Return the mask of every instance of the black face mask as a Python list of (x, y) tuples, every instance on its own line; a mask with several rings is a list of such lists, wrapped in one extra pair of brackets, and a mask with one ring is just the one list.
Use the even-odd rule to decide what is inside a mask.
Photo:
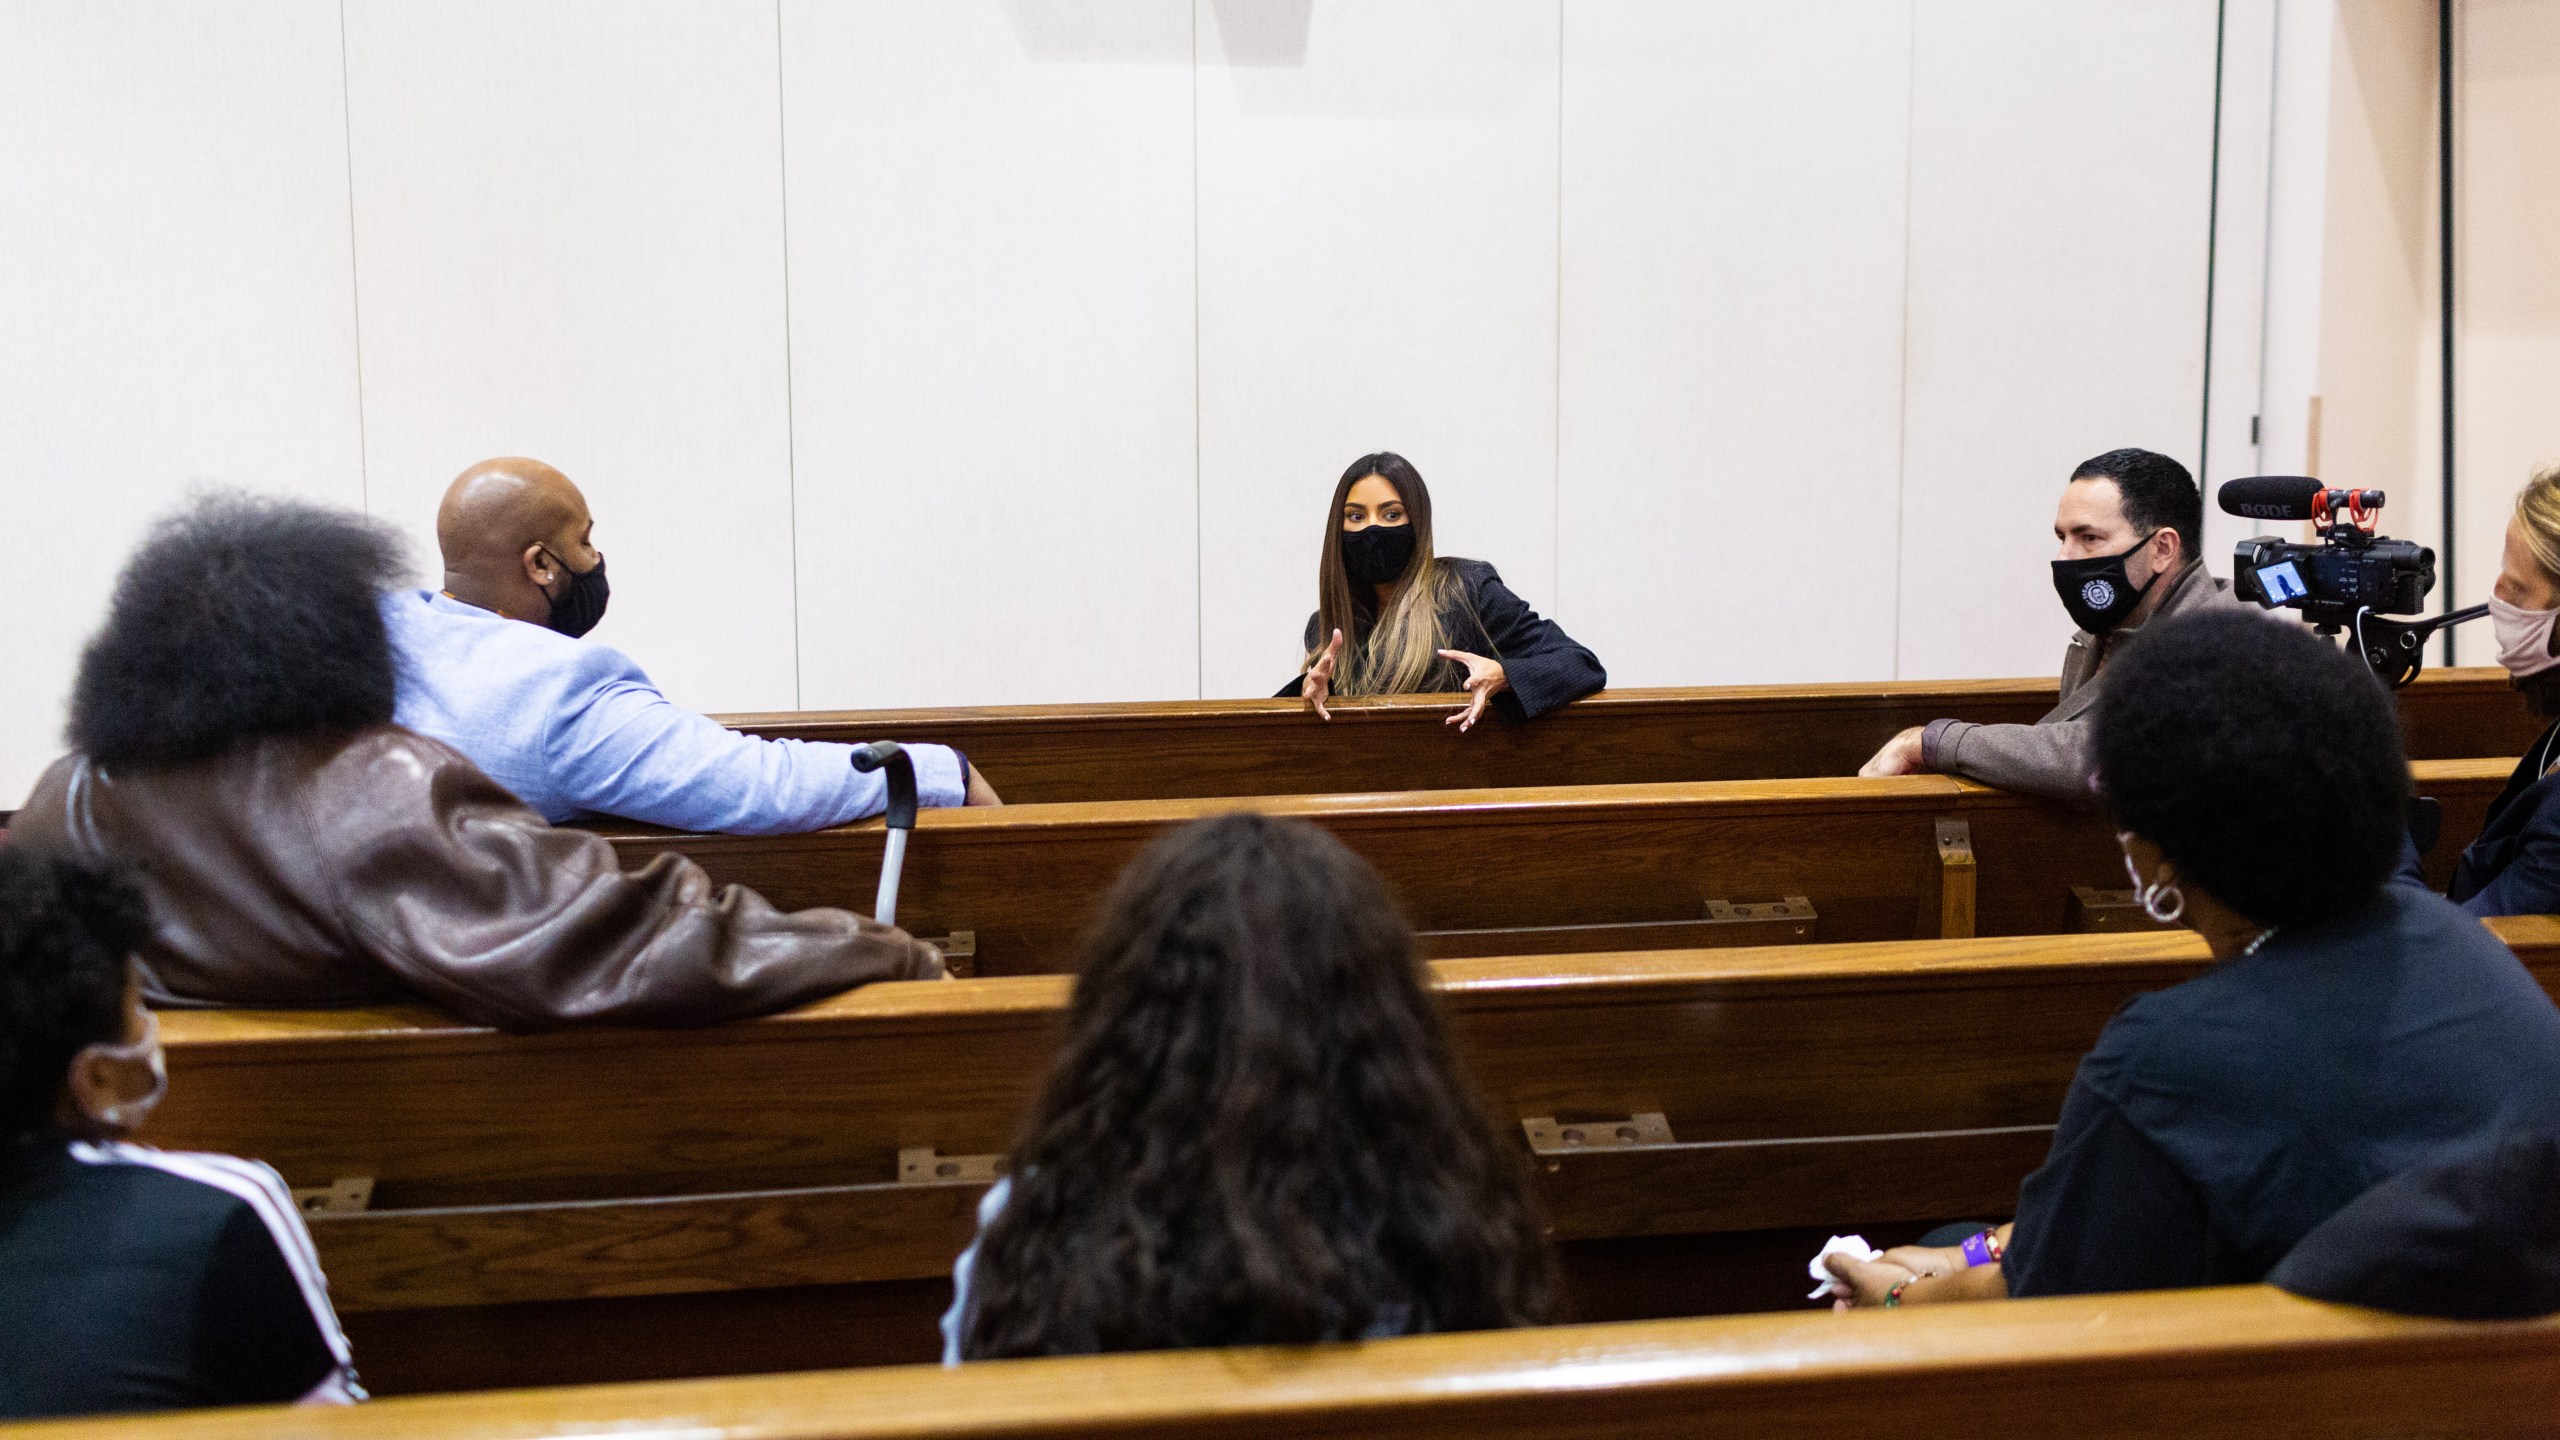
[(564, 561), (562, 567), (568, 578), (567, 590), (552, 599), (547, 627), (573, 638), (582, 637), (599, 623), (607, 608), (610, 590), (603, 558), (600, 554), (597, 563), (587, 572), (568, 571)]
[(1341, 533), (1340, 545), (1346, 573), (1353, 581), (1369, 585), (1390, 584), (1402, 575), (1415, 553), (1416, 541), (1410, 522), (1396, 525), (1371, 524), (1363, 529)]
[(2084, 631), (2102, 636), (2125, 620), (2160, 577), (2158, 571), (2138, 589), (2130, 580), (2125, 561), (2152, 538), (2148, 534), (2125, 551), (2115, 555), (2052, 561), (2055, 588), (2074, 622)]

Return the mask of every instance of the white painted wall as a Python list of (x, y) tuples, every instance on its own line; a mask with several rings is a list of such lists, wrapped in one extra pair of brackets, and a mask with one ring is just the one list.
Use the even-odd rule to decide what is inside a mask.
[(711, 710), (1264, 694), (1292, 673), (1329, 486), (1355, 454), (1399, 448), (1435, 483), (1445, 550), (1494, 560), (1523, 595), (1595, 645), (1624, 685), (2045, 672), (2068, 628), (2044, 578), (2050, 502), (2073, 461), (2130, 442), (2194, 458), (2200, 433), (2216, 5), (2207, 0), (768, 0), (0, 2), (0, 606), (0, 806), (51, 756), (76, 650), (132, 537), (200, 474), (364, 505), (426, 542), (441, 485), (476, 458), (527, 451), (562, 465), (591, 495), (617, 588), (603, 629), (685, 701)]
[(237, 486), (360, 507), (364, 502), (338, 10), (334, 0), (230, 6), (13, 0), (0, 5), (0, 798), (12, 808), (60, 748), (65, 703), (82, 640), (100, 619), (116, 572), (149, 523), (199, 485)]

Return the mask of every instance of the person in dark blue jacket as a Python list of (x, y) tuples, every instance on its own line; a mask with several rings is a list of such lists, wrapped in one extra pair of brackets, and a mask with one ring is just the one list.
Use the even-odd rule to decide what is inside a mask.
[[(2481, 832), (2459, 859), (2448, 897), (2477, 916), (2560, 913), (2560, 751), (2560, 718), (2524, 756), (2490, 809)], [(2501, 570), (2489, 601), (2502, 663), (2527, 705), (2540, 717), (2560, 717), (2560, 536), (2560, 465), (2539, 471), (2519, 495), (2506, 535)]]
[(1867, 1304), (2189, 1287), (2260, 1282), (2313, 1230), (2392, 1176), (2453, 1161), (2503, 1137), (2560, 1135), (2560, 1010), (2513, 954), (2470, 915), (2421, 887), (2395, 882), (2411, 785), (2394, 703), (2357, 662), (2296, 627), (2240, 610), (2175, 619), (2142, 636), (2121, 659), (2096, 721), (2095, 772), (2143, 904), (2158, 920), (2182, 920), (2203, 937), (2217, 963), (2196, 979), (2130, 1000), (2107, 1025), (2068, 1090), (2046, 1163), (2022, 1184), (2015, 1224), (1952, 1249), (1904, 1247), (1867, 1263), (1835, 1255), (1826, 1263)]
[(1533, 719), (1605, 686), (1607, 676), (1596, 656), (1513, 594), (1490, 563), (1435, 554), (1430, 494), (1415, 466), (1397, 454), (1382, 452), (1357, 459), (1343, 474), (1334, 491), (1319, 568), (1319, 606), (1305, 627), (1303, 672), (1278, 694), (1304, 697), (1315, 714), (1329, 720), (1328, 699), (1390, 694), (1465, 692), (1470, 701), (1448, 719), (1463, 733), (1497, 704), (1511, 720)]

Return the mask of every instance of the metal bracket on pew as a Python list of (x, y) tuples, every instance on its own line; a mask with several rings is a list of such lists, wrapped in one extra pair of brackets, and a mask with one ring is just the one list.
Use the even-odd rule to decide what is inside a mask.
[(297, 1207), (307, 1216), (356, 1214), (368, 1211), (375, 1182), (373, 1176), (359, 1177), (339, 1177), (327, 1186), (294, 1188), (291, 1192)]
[(1000, 1177), (1002, 1156), (995, 1154), (961, 1155), (940, 1155), (930, 1147), (900, 1149), (898, 1180), (903, 1185), (992, 1182)]
[(2180, 928), (2155, 921), (2142, 909), (2137, 892), (2127, 889), (2107, 889), (2073, 885), (2066, 909), (2064, 929), (2068, 933), (2152, 931)]
[(1645, 1112), (1619, 1120), (1560, 1123), (1552, 1116), (1526, 1117), (1521, 1122), (1533, 1154), (1546, 1161), (1548, 1170), (1559, 1169), (1559, 1162), (1552, 1158), (1585, 1150), (1643, 1145), (1666, 1145), (1678, 1143), (1663, 1112)]
[(975, 969), (974, 958), (976, 954), (975, 931), (956, 929), (946, 936), (932, 937), (918, 937), (935, 946), (943, 956), (947, 973), (956, 978), (973, 978)]
[(1920, 916), (1920, 935), (1942, 938), (1971, 938), (1976, 932), (1976, 891), (1977, 869), (1969, 823), (1963, 818), (1945, 818), (1935, 821), (1934, 837), (1935, 863), (1932, 872), (1935, 907)]
[(1705, 902), (1707, 924), (1716, 926), (1753, 927), (1773, 932), (1752, 938), (1776, 941), (1791, 939), (1808, 940), (1812, 938), (1818, 918), (1814, 905), (1807, 896), (1793, 895), (1776, 902), (1736, 903), (1712, 897)]

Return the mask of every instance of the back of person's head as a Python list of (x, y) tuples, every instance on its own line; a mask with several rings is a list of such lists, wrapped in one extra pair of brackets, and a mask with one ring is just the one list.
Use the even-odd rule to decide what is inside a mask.
[(2140, 448), (2115, 449), (2085, 461), (2070, 476), (2071, 481), (2106, 478), (2115, 482), (2126, 522), (2144, 535), (2167, 528), (2178, 533), (2183, 560), (2194, 560), (2200, 556), (2204, 520), (2202, 494), (2187, 468), (2171, 457)]
[(125, 1030), (130, 957), (149, 935), (149, 913), (140, 891), (118, 873), (71, 860), (40, 857), (19, 847), (0, 845), (0, 1133), (13, 1137), (51, 1130), (73, 1059), (92, 1044), (116, 1045)]
[(1326, 833), (1301, 822), (1237, 815), (1190, 825), (1152, 846), (1119, 880), (1088, 948), (1057, 1063), (1011, 1160), (1012, 1197), (980, 1242), (963, 1350), (970, 1358), (1352, 1339), (1371, 1334), (1535, 1324), (1548, 1313), (1549, 1260), (1516, 1153), (1497, 1136), (1456, 1068), (1408, 926), (1373, 870)]
[(108, 769), (178, 764), (210, 758), (253, 736), (364, 728), (392, 721), (397, 674), (379, 603), (381, 593), (400, 582), (404, 566), (398, 537), (357, 514), (296, 502), (217, 494), (159, 523), (117, 580), (107, 620), (85, 649), (71, 700), (69, 738), (74, 747)]
[(2181, 884), (2195, 884), (2258, 925), (2288, 926), (2331, 916), (2372, 894), (2396, 867), (2405, 836), (2411, 784), (2395, 704), (2363, 664), (2294, 624), (2247, 610), (2217, 610), (2155, 623), (2109, 665), (2094, 724), (2097, 783), (2116, 822), (2157, 846), (2175, 866)]

